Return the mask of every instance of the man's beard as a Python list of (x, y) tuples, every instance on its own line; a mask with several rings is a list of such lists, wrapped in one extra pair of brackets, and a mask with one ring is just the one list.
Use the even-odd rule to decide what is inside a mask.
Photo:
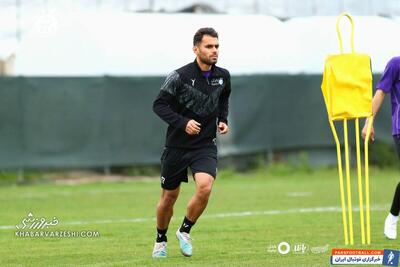
[(202, 63), (205, 64), (209, 65), (213, 65), (217, 63), (217, 61), (218, 57), (216, 60), (214, 60), (204, 57), (200, 56), (199, 58)]

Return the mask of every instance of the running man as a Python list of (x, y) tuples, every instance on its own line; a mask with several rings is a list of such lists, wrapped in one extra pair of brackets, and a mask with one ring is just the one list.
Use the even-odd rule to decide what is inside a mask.
[[(372, 101), (372, 106), (373, 116), (375, 117), (379, 110), (386, 94), (390, 94), (392, 111), (392, 133), (398, 155), (400, 156), (400, 101), (400, 57), (393, 57), (388, 63), (377, 85), (377, 89)], [(397, 235), (397, 223), (399, 219), (400, 205), (400, 182), (396, 188), (390, 211), (385, 221), (384, 230), (384, 235), (390, 239), (396, 239)], [(362, 136), (365, 140), (368, 122), (367, 119), (362, 132)], [(372, 127), (370, 139), (374, 141), (374, 128)]]
[(192, 227), (206, 208), (208, 201), (217, 172), (217, 157), (216, 133), (225, 134), (229, 131), (227, 120), (228, 112), (228, 100), (231, 90), (230, 75), (227, 70), (216, 66), (219, 53), (218, 33), (212, 28), (201, 28), (195, 34), (193, 40), (193, 50), (196, 56), (194, 61), (170, 73), (161, 87), (161, 90), (153, 105), (154, 112), (169, 125), (167, 130), (165, 147), (161, 159), (161, 197), (157, 207), (157, 236), (152, 255), (155, 258), (167, 257), (167, 231), (173, 212), (173, 207), (178, 197), (181, 182), (188, 182), (187, 168), (190, 167), (193, 174), (196, 186), (196, 191), (188, 204), (186, 214), (181, 225), (176, 234), (182, 254), (188, 257), (192, 256), (192, 245), (190, 235), (190, 231)]

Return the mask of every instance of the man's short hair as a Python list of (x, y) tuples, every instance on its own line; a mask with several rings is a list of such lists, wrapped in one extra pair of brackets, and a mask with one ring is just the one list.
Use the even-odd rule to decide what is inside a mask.
[(195, 46), (201, 42), (204, 35), (209, 35), (213, 37), (218, 38), (218, 33), (212, 28), (200, 28), (195, 34), (193, 40), (193, 45)]

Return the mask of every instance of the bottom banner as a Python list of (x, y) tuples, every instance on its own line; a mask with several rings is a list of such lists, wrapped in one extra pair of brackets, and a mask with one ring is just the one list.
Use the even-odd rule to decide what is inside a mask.
[(371, 250), (349, 249), (332, 249), (331, 265), (375, 265), (394, 266), (398, 266), (399, 256), (400, 251), (384, 249), (385, 250)]

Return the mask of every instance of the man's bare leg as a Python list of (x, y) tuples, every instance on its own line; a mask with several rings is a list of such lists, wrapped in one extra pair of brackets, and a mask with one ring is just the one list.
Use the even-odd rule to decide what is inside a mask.
[(187, 207), (187, 211), (186, 218), (192, 222), (196, 222), (201, 215), (205, 209), (208, 203), (209, 196), (210, 196), (214, 180), (214, 179), (211, 175), (207, 173), (202, 173), (200, 172), (195, 174), (196, 190), (194, 195), (189, 202)]
[(169, 223), (173, 214), (173, 207), (178, 197), (180, 188), (179, 186), (177, 189), (171, 190), (162, 189), (161, 197), (159, 202), (157, 206), (157, 237), (156, 242), (154, 246), (152, 254), (153, 258), (165, 258), (167, 255), (166, 249), (167, 243), (167, 237), (166, 235), (168, 228)]
[(157, 228), (161, 230), (163, 230), (167, 229), (170, 221), (173, 214), (173, 207), (178, 197), (180, 189), (180, 185), (179, 187), (173, 190), (170, 190), (162, 189), (161, 196), (160, 200), (157, 206)]
[(210, 194), (213, 186), (214, 178), (210, 174), (204, 173), (199, 172), (194, 175), (196, 183), (196, 189), (195, 193), (189, 202), (187, 208), (187, 213), (181, 226), (176, 233), (179, 243), (180, 248), (183, 255), (189, 257), (192, 255), (192, 248), (191, 239), (189, 234), (191, 228), (204, 211), (207, 205)]

